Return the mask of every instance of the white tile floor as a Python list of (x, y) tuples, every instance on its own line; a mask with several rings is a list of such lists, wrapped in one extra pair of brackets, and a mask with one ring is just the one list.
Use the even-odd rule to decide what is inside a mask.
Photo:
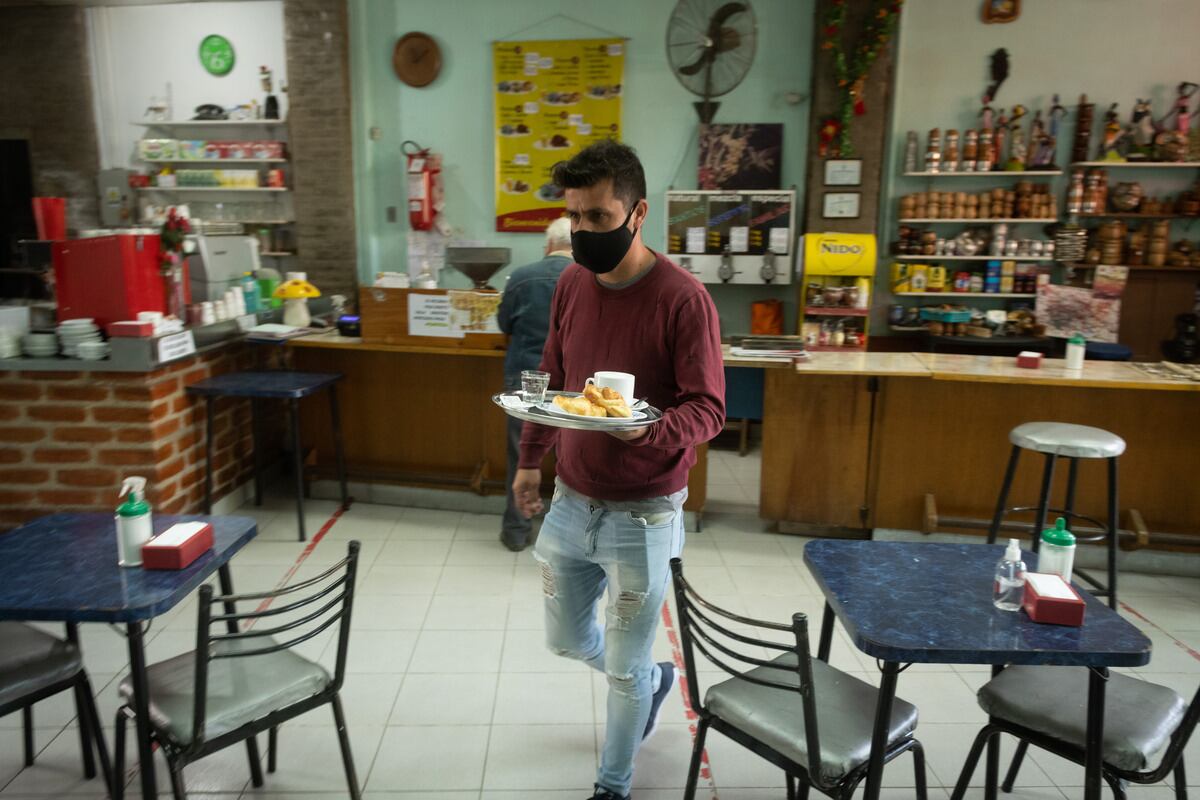
[[(540, 579), (530, 553), (511, 554), (497, 543), (499, 517), (359, 504), (335, 522), (296, 572), (301, 578), (340, 558), (349, 539), (362, 539), (361, 567), (344, 701), (358, 772), (368, 798), (403, 800), (577, 800), (589, 796), (604, 725), (604, 678), (548, 653), (542, 643)], [(783, 619), (798, 609), (819, 618), (822, 602), (802, 562), (802, 539), (765, 533), (759, 519), (725, 509), (708, 513), (703, 534), (689, 533), (685, 555), (690, 579), (717, 602), (755, 616)], [(210, 800), (260, 797), (323, 800), (347, 796), (331, 716), (321, 708), (281, 729), (279, 768), (262, 789), (250, 788), (243, 748), (233, 748), (187, 768), (186, 779), (193, 796)], [(920, 708), (918, 735), (927, 749), (931, 798), (945, 799), (982, 719), (973, 693), (986, 679), (985, 668), (916, 666), (900, 676), (899, 694)], [(1153, 662), (1138, 676), (1174, 687), (1189, 699), (1200, 683), (1200, 580), (1127, 575), (1121, 598), (1156, 644)], [(82, 781), (72, 704), (64, 694), (36, 706), (37, 764), (21, 768), (20, 714), (0, 718), (0, 799), (62, 797), (86, 800), (103, 796), (97, 781)], [(281, 498), (260, 509), (244, 509), (260, 522), (260, 534), (233, 562), (235, 587), (247, 590), (274, 586), (301, 556), (289, 499)], [(633, 795), (640, 800), (664, 800), (681, 796), (692, 739), (681, 693), (666, 704), (661, 730), (639, 754)], [(699, 796), (735, 800), (763, 800), (783, 797), (780, 772), (714, 733), (707, 746), (711, 773)], [(116, 684), (125, 667), (124, 641), (104, 625), (83, 628), (85, 659), (98, 692), (101, 717), (110, 725), (117, 705)], [(1012, 798), (1066, 800), (1081, 796), (1082, 769), (1033, 750)], [(151, 660), (176, 654), (192, 647), (195, 605), (189, 601), (154, 624), (149, 633)], [(714, 451), (710, 465), (716, 487), (757, 488), (752, 458)], [(832, 663), (874, 681), (875, 666), (837, 634)], [(912, 798), (911, 760), (904, 756), (885, 771), (885, 798)], [(333, 502), (308, 503), (310, 531), (316, 532), (334, 513)], [(335, 645), (331, 634), (306, 644), (305, 653), (329, 664)], [(1130, 789), (1131, 798), (1173, 798), (1168, 785)], [(1193, 791), (1200, 791), (1200, 740), (1189, 747)], [(659, 660), (673, 657), (667, 629), (661, 627), (653, 650)], [(980, 769), (972, 798), (981, 798)]]

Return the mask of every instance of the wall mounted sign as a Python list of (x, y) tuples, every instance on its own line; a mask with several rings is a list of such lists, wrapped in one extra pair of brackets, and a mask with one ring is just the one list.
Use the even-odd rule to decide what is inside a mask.
[(861, 186), (862, 164), (862, 159), (832, 159), (824, 162), (824, 186)]
[(608, 138), (620, 141), (623, 85), (624, 39), (502, 41), (493, 43), (496, 231), (507, 232), (539, 232), (565, 212), (562, 192), (550, 180), (551, 169), (557, 162), (568, 159), (588, 144)]
[(828, 219), (833, 218), (859, 218), (861, 193), (853, 192), (843, 193), (824, 193), (823, 198), (823, 217)]
[(206, 71), (215, 76), (225, 76), (231, 72), (235, 63), (235, 55), (233, 47), (226, 37), (216, 34), (212, 34), (205, 37), (201, 42), (199, 48), (199, 57), (202, 65)]

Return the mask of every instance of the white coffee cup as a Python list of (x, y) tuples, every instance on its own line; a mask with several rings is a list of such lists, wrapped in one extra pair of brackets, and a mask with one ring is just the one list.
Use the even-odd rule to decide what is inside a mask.
[(600, 388), (610, 388), (620, 393), (627, 403), (632, 404), (634, 400), (635, 376), (628, 373), (609, 371), (599, 371), (585, 381), (586, 384), (594, 384)]

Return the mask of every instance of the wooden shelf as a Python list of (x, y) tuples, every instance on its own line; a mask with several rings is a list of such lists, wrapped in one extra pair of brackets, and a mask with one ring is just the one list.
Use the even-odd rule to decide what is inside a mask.
[(142, 163), (161, 164), (180, 164), (195, 165), (201, 167), (213, 165), (232, 165), (262, 163), (286, 163), (290, 160), (286, 158), (241, 158), (239, 159), (139, 159)]
[(894, 296), (937, 298), (1034, 298), (1037, 294), (1019, 293), (979, 292), (894, 292)]
[(186, 127), (218, 127), (225, 126), (229, 127), (238, 126), (242, 127), (251, 126), (260, 126), (264, 127), (286, 125), (287, 121), (282, 119), (278, 120), (254, 119), (250, 120), (191, 120), (169, 121), (134, 121), (130, 123), (136, 126), (149, 128)]
[(899, 255), (891, 257), (899, 261), (924, 261), (928, 260), (941, 261), (1004, 261), (1027, 262), (1051, 262), (1054, 258), (1046, 257), (1012, 256), (958, 256), (936, 255), (931, 256), (921, 255)]
[(260, 193), (264, 192), (273, 193), (282, 193), (291, 191), (287, 188), (267, 187), (193, 187), (189, 186), (175, 187), (138, 187), (136, 191), (143, 192), (233, 192)]
[(276, 257), (288, 257), (296, 255), (296, 252), (286, 251), (261, 251), (259, 256)]
[(1124, 267), (1133, 271), (1187, 272), (1200, 272), (1200, 266), (1190, 266), (1182, 267), (1166, 265), (1159, 266), (1143, 265), (1110, 265), (1092, 264), (1084, 262), (1072, 262), (1068, 265), (1077, 269), (1094, 269), (1099, 266), (1113, 266)]
[(806, 316), (827, 316), (850, 317), (864, 317), (869, 316), (870, 309), (857, 308), (851, 307), (839, 307), (811, 306), (805, 308), (804, 312)]
[(1084, 162), (1074, 162), (1070, 165), (1073, 168), (1079, 167), (1144, 168), (1200, 168), (1200, 162), (1162, 162), (1140, 161), (1127, 162), (1109, 161), (1088, 161)]
[(1200, 219), (1200, 216), (1192, 215), (1170, 214), (1149, 214), (1134, 212), (1081, 213), (1071, 215), (1083, 219), (1121, 218), (1138, 219), (1159, 220), (1184, 219)]
[(1055, 216), (1048, 218), (979, 218), (975, 219), (957, 218), (907, 218), (899, 219), (898, 223), (951, 223), (984, 224), (1009, 223), (1046, 223), (1059, 221)]
[(951, 172), (930, 172), (926, 171), (906, 172), (901, 174), (906, 177), (928, 177), (932, 178), (943, 177), (954, 177), (971, 178), (1022, 177), (1037, 176), (1052, 177), (1062, 175), (1064, 171), (1056, 168), (1051, 170), (996, 171), (974, 172), (961, 171)]

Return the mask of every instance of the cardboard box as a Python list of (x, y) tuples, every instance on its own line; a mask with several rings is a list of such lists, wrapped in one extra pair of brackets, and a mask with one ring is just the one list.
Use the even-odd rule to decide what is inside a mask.
[(1016, 364), (1018, 367), (1034, 369), (1040, 368), (1043, 358), (1043, 353), (1028, 351), (1023, 351), (1016, 357)]
[(211, 524), (204, 522), (187, 522), (174, 525), (153, 538), (142, 547), (142, 559), (144, 569), (177, 570), (187, 567), (204, 553), (213, 548), (213, 530)]
[(154, 323), (148, 321), (131, 320), (127, 321), (119, 321), (110, 323), (106, 328), (107, 334), (111, 337), (152, 337), (154, 334)]
[(1023, 605), (1025, 612), (1034, 622), (1078, 627), (1083, 624), (1086, 608), (1086, 604), (1072, 586), (1058, 574), (1027, 573)]

